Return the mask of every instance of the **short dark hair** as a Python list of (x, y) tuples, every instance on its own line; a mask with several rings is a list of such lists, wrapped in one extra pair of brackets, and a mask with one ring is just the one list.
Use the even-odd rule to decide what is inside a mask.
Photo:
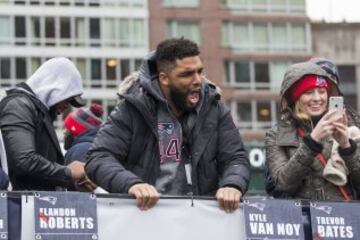
[(175, 64), (177, 59), (182, 59), (188, 57), (199, 56), (200, 52), (197, 44), (190, 40), (180, 37), (182, 38), (174, 38), (165, 40), (159, 43), (156, 49), (155, 57), (158, 71), (168, 72), (173, 68)]

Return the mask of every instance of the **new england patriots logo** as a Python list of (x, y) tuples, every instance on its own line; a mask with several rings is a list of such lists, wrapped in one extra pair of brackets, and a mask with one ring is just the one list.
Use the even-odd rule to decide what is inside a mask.
[(316, 204), (313, 204), (312, 207), (316, 209), (324, 212), (328, 214), (329, 215), (331, 214), (332, 208), (331, 206), (325, 206), (327, 205), (320, 206), (316, 206)]
[(159, 133), (167, 133), (169, 135), (173, 133), (174, 128), (174, 124), (172, 123), (158, 123), (158, 129)]
[(316, 80), (316, 86), (321, 87), (327, 87), (327, 82), (325, 78), (320, 76), (318, 76)]
[(57, 200), (57, 197), (49, 196), (42, 196), (44, 197), (39, 197), (39, 200), (45, 201), (51, 203), (49, 204), (55, 205)]

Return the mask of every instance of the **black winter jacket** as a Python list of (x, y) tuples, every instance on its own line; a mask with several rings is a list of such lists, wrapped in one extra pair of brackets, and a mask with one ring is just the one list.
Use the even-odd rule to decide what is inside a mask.
[[(100, 129), (89, 152), (86, 168), (87, 175), (98, 185), (110, 192), (127, 193), (129, 188), (135, 183), (144, 182), (154, 185), (160, 171), (160, 163), (157, 126), (156, 100), (146, 89), (143, 83), (141, 87), (135, 84), (132, 88), (123, 98), (105, 123)], [(246, 192), (250, 176), (249, 163), (238, 130), (233, 122), (230, 112), (219, 99), (220, 97), (213, 85), (205, 84), (205, 92), (202, 105), (190, 139), (190, 156), (192, 168), (192, 179), (195, 187), (194, 193), (198, 195), (213, 195), (219, 187), (232, 186), (239, 188), (243, 194)], [(158, 81), (145, 73), (146, 81)]]
[(8, 90), (6, 97), (0, 102), (0, 125), (2, 132), (7, 155), (9, 170), (9, 177), (14, 190), (39, 190), (54, 191), (56, 186), (67, 187), (71, 185), (71, 174), (69, 169), (62, 165), (64, 162), (63, 157), (50, 115), (48, 109), (36, 98), (30, 94), (34, 94), (30, 88), (24, 83), (17, 86), (26, 90), (27, 92), (17, 89)]

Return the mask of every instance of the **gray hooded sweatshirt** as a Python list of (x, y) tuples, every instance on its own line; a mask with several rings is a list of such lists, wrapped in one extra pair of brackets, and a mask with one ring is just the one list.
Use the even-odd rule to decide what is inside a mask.
[(63, 57), (53, 58), (47, 61), (38, 68), (35, 72), (25, 83), (32, 89), (36, 96), (48, 109), (58, 103), (68, 98), (83, 94), (81, 76), (79, 72), (76, 68), (74, 64), (68, 59)]

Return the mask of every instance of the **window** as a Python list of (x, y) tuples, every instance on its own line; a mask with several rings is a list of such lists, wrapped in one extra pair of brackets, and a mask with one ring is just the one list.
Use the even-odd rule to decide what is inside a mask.
[(237, 88), (246, 89), (270, 89), (277, 92), (279, 91), (282, 80), (287, 67), (292, 63), (288, 62), (255, 62), (233, 61), (225, 61), (224, 67), (225, 75), (225, 82), (230, 85)]
[(130, 60), (124, 59), (125, 60), (120, 60), (121, 64), (121, 79), (123, 79), (129, 75), (131, 70), (130, 69)]
[(339, 65), (338, 68), (340, 79), (340, 89), (344, 95), (346, 105), (351, 105), (349, 106), (356, 110), (358, 106), (357, 101), (357, 85), (356, 78), (357, 80), (356, 73), (356, 66), (354, 65)]
[(65, 45), (70, 46), (71, 30), (71, 25), (70, 18), (60, 18), (60, 31), (61, 45)]
[(10, 62), (10, 58), (0, 58), (0, 78), (3, 79), (10, 79), (11, 76), (10, 71), (11, 67)]
[(28, 77), (27, 76), (26, 59), (24, 58), (16, 58), (15, 64), (16, 70), (15, 68), (16, 74), (16, 78), (20, 80), (24, 80)]
[(78, 46), (84, 46), (86, 42), (87, 37), (87, 33), (85, 25), (85, 19), (83, 18), (76, 18), (75, 21), (75, 26), (76, 44)]
[(293, 13), (305, 13), (305, 0), (221, 0), (222, 4), (224, 7), (239, 11), (252, 12), (261, 12), (270, 13), (275, 12), (282, 13), (280, 12)]
[(31, 17), (30, 20), (30, 31), (29, 31), (31, 39), (31, 44), (34, 45), (40, 45), (40, 39), (41, 35), (40, 26), (40, 18), (38, 17)]
[(284, 78), (284, 75), (288, 66), (292, 64), (288, 62), (273, 62), (271, 63), (270, 64), (270, 89), (273, 91), (279, 92), (280, 90), (281, 84)]
[(232, 48), (238, 51), (255, 52), (286, 52), (299, 51), (303, 52), (310, 51), (310, 46), (307, 38), (306, 24), (300, 23), (255, 23), (249, 22), (247, 23), (231, 22), (224, 21), (222, 27), (222, 46)]
[(133, 32), (132, 41), (134, 41), (134, 47), (141, 47), (145, 45), (147, 43), (143, 42), (146, 40), (145, 31), (144, 20), (140, 19), (134, 19), (133, 24)]
[(26, 34), (25, 21), (25, 17), (15, 17), (15, 29), (16, 45), (24, 45), (25, 43)]
[(102, 20), (102, 39), (105, 46), (116, 46), (116, 20), (113, 18), (106, 18)]
[(32, 74), (40, 67), (41, 63), (41, 59), (39, 58), (31, 58), (30, 63), (31, 63), (31, 67), (30, 71), (31, 69), (31, 74)]
[(244, 101), (234, 102), (236, 101), (230, 103), (230, 107), (233, 113), (235, 113), (234, 119), (237, 121), (237, 125), (241, 129), (251, 129), (255, 130), (262, 129), (264, 130), (269, 128), (276, 123), (277, 119), (276, 120), (277, 114), (277, 107), (276, 109), (277, 102), (273, 100), (267, 101), (261, 101), (251, 100), (249, 101)]
[(101, 59), (91, 59), (91, 79), (94, 80), (100, 80), (101, 78), (102, 73), (101, 68)]
[(11, 33), (10, 28), (10, 18), (8, 17), (0, 16), (0, 45), (2, 45), (9, 44), (10, 42)]
[(268, 63), (256, 63), (254, 64), (255, 70), (255, 79), (257, 87), (257, 88), (262, 89), (269, 89), (270, 76), (269, 75), (269, 68)]
[(252, 120), (252, 115), (251, 108), (252, 110), (251, 103), (252, 102), (240, 102), (238, 104), (237, 102), (237, 107), (238, 121), (239, 119), (240, 123), (242, 122), (251, 122)]
[(88, 80), (88, 77), (86, 69), (86, 59), (81, 58), (77, 58), (79, 59), (76, 59), (76, 63), (77, 69), (78, 69), (83, 80)]
[(306, 50), (306, 38), (305, 25), (303, 24), (293, 24), (291, 30), (291, 45), (293, 46), (293, 50), (298, 51), (302, 51)]
[(116, 74), (117, 60), (115, 59), (106, 59), (106, 79), (109, 80), (115, 80), (116, 78)]
[(51, 46), (55, 46), (55, 20), (54, 18), (46, 17), (45, 20), (45, 31), (46, 45)]
[(271, 120), (271, 106), (270, 102), (258, 102), (257, 105), (257, 120), (260, 122), (270, 122)]
[(167, 27), (166, 34), (168, 38), (181, 37), (183, 37), (191, 40), (195, 42), (200, 45), (201, 41), (201, 39), (199, 23), (195, 22), (187, 21), (170, 21), (167, 23)]
[(163, 0), (163, 4), (166, 6), (181, 7), (198, 7), (199, 5), (199, 1), (201, 0)]
[(91, 46), (99, 46), (100, 32), (100, 19), (98, 18), (90, 18), (90, 23), (89, 30), (90, 34)]
[(253, 38), (254, 46), (255, 50), (264, 51), (266, 51), (268, 48), (269, 42), (267, 29), (267, 25), (263, 24), (254, 24), (253, 27)]
[(239, 83), (250, 83), (250, 70), (249, 63), (239, 62), (235, 62), (235, 81)]
[(286, 24), (282, 23), (274, 23), (273, 25), (272, 23), (271, 46), (272, 50), (277, 51), (286, 51), (287, 49), (288, 38), (287, 35), (287, 29)]

